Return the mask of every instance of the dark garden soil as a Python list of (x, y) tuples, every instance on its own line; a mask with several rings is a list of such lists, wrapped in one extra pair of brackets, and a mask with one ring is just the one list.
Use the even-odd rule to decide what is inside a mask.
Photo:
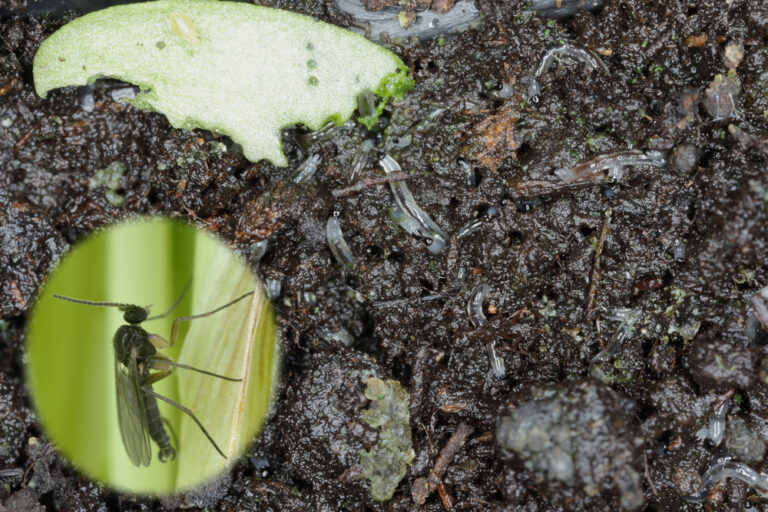
[[(126, 85), (105, 79), (96, 85), (94, 110), (84, 111), (77, 88), (60, 89), (41, 100), (32, 86), (32, 58), (41, 41), (74, 14), (52, 20), (16, 17), (0, 21), (0, 494), (1, 510), (151, 510), (186, 508), (217, 510), (617, 510), (700, 510), (682, 499), (698, 490), (704, 471), (725, 456), (761, 471), (768, 432), (768, 340), (755, 293), (768, 284), (768, 7), (766, 1), (607, 0), (601, 10), (555, 21), (525, 13), (529, 0), (482, 1), (483, 24), (458, 35), (387, 42), (411, 69), (417, 86), (385, 114), (386, 130), (374, 136), (358, 126), (312, 141), (297, 129), (284, 135), (289, 168), (247, 162), (227, 138), (203, 131), (172, 130), (164, 117), (115, 102), (110, 93)], [(81, 477), (50, 448), (42, 434), (24, 386), (24, 331), (27, 314), (48, 271), (70, 246), (100, 227), (145, 214), (170, 215), (217, 233), (257, 265), (251, 245), (269, 237), (269, 248), (257, 266), (262, 277), (283, 283), (278, 305), (284, 340), (284, 379), (275, 414), (255, 447), (227, 476), (196, 493), (160, 500), (119, 496)], [(371, 500), (368, 481), (358, 478), (358, 451), (376, 443), (376, 432), (362, 422), (364, 370), (399, 381), (409, 393), (414, 460), (393, 499), (382, 504)], [(332, 192), (348, 185), (353, 158), (367, 136), (376, 140), (362, 179), (381, 176), (375, 152), (388, 151), (412, 177), (408, 184), (418, 202), (452, 237), (440, 256), (393, 224), (389, 186), (373, 186), (338, 199)], [(616, 182), (599, 174), (574, 184), (560, 180), (553, 170), (633, 148), (664, 153), (664, 167), (628, 166)], [(544, 52), (567, 42), (597, 54), (608, 69), (593, 69), (562, 59), (540, 76), (539, 102), (524, 101), (529, 80)], [(732, 478), (709, 493), (707, 505), (716, 510), (764, 509), (754, 489)], [(360, 269), (350, 274), (337, 264), (325, 241), (325, 224), (335, 210)], [(345, 27), (360, 26), (330, 0), (258, 2), (288, 8)], [(114, 207), (102, 188), (89, 188), (89, 177), (116, 161), (127, 165), (118, 191), (125, 203)], [(464, 435), (472, 431), (450, 460), (441, 457), (432, 480), (439, 485), (419, 508), (412, 500), (454, 432)], [(492, 289), (483, 306), (488, 325), (474, 328), (466, 308), (472, 290), (481, 283)], [(323, 157), (317, 173), (307, 184), (296, 185), (289, 177), (300, 161), (313, 153)], [(725, 406), (725, 439), (718, 445), (695, 435)], [(504, 378), (490, 371), (490, 345), (507, 367)], [(456, 234), (478, 216), (479, 230), (459, 239)], [(590, 368), (590, 361), (613, 339), (620, 342)], [(618, 318), (627, 308), (637, 315), (634, 327)], [(24, 2), (3, 0), (0, 6), (19, 9)]]

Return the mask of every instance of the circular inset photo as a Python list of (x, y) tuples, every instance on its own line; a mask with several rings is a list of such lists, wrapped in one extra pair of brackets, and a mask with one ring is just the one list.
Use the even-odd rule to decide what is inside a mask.
[(119, 491), (156, 495), (188, 489), (215, 477), (244, 453), (259, 432), (267, 416), (278, 373), (279, 350), (274, 313), (258, 280), (245, 262), (215, 237), (183, 223), (157, 218), (121, 224), (97, 232), (75, 246), (62, 260), (42, 288), (33, 310), (27, 336), (27, 376), (33, 403), (46, 434), (78, 471)]

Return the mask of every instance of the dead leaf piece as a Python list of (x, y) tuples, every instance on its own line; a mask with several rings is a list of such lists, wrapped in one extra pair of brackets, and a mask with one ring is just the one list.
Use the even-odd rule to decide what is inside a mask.
[(455, 0), (432, 0), (432, 9), (438, 14), (445, 14), (454, 6)]
[(236, 235), (237, 239), (246, 241), (263, 240), (268, 238), (283, 225), (285, 218), (290, 212), (289, 203), (294, 189), (278, 185), (273, 191), (267, 192), (257, 199), (250, 201), (247, 205), (247, 214), (241, 217)]
[(447, 404), (439, 407), (439, 411), (447, 413), (456, 413), (464, 410), (467, 408), (467, 404), (462, 402), (462, 403)]
[(469, 156), (479, 164), (490, 169), (495, 172), (507, 158), (517, 159), (516, 151), (518, 146), (514, 137), (514, 128), (519, 116), (509, 105), (505, 104), (498, 113), (489, 116), (475, 126), (471, 134), (474, 148)]
[(685, 42), (686, 46), (698, 48), (704, 46), (704, 45), (708, 39), (708, 35), (703, 33), (696, 35), (690, 35), (685, 38)]

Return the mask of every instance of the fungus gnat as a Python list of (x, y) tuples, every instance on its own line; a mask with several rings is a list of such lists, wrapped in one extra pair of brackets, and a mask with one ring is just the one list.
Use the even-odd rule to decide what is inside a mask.
[(176, 341), (179, 322), (207, 317), (234, 304), (253, 293), (249, 292), (213, 310), (200, 314), (174, 318), (169, 341), (157, 334), (150, 333), (140, 326), (142, 322), (162, 318), (170, 314), (180, 302), (189, 285), (184, 290), (168, 311), (149, 318), (150, 309), (132, 304), (83, 300), (54, 294), (53, 297), (78, 304), (103, 307), (118, 307), (126, 323), (118, 328), (113, 339), (118, 421), (124, 446), (129, 457), (135, 466), (149, 466), (151, 459), (150, 437), (159, 447), (158, 457), (161, 463), (175, 459), (176, 451), (172, 445), (165, 424), (167, 420), (160, 415), (157, 399), (161, 400), (182, 411), (192, 419), (220, 455), (227, 458), (206, 429), (190, 409), (154, 391), (152, 385), (170, 375), (173, 367), (190, 370), (237, 383), (243, 379), (228, 377), (175, 362), (168, 356), (158, 353), (158, 349), (172, 347)]

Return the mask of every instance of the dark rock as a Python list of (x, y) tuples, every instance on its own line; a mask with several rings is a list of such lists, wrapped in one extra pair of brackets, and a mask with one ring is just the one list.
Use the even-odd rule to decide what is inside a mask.
[(694, 341), (689, 357), (692, 376), (697, 383), (704, 388), (722, 391), (734, 388), (741, 389), (749, 389), (755, 384), (757, 377), (757, 356), (748, 338), (740, 333), (726, 332), (719, 335), (708, 333), (702, 334)]
[(698, 152), (696, 147), (691, 144), (682, 144), (673, 151), (671, 160), (674, 168), (680, 171), (688, 171), (695, 168), (698, 158)]
[(705, 417), (709, 414), (714, 401), (714, 395), (697, 395), (691, 380), (677, 376), (665, 379), (656, 383), (651, 390), (649, 397), (651, 404), (661, 413), (673, 419), (676, 424), (684, 426), (699, 418)]
[(657, 343), (652, 348), (648, 358), (649, 367), (658, 374), (663, 375), (671, 373), (676, 366), (675, 349), (667, 343)]
[(726, 442), (726, 447), (729, 453), (739, 460), (746, 462), (753, 462), (762, 460), (766, 449), (765, 444), (761, 438), (759, 432), (752, 428), (744, 419), (732, 416), (729, 420)]
[(39, 498), (36, 491), (29, 487), (25, 487), (11, 496), (0, 509), (1, 512), (44, 512), (45, 508), (39, 503)]
[[(532, 474), (536, 485), (541, 487), (554, 502), (593, 497), (604, 491), (613, 489), (620, 498), (621, 507), (630, 510), (638, 509), (644, 502), (639, 466), (639, 459), (636, 433), (630, 418), (631, 402), (599, 381), (584, 379), (574, 383), (558, 384), (532, 388), (501, 415), (497, 430), (497, 439), (505, 454), (512, 462), (522, 466)], [(588, 507), (588, 501), (580, 505)], [(576, 505), (571, 501), (569, 507)]]

